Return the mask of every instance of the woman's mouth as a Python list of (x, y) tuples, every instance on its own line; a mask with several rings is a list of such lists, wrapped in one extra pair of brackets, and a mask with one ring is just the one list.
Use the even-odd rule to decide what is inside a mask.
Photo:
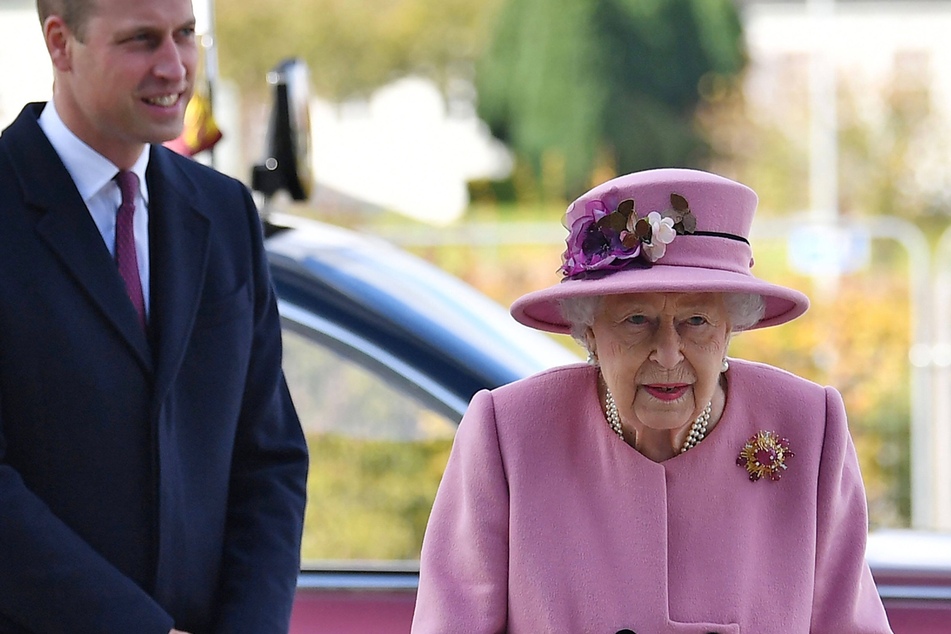
[(690, 386), (687, 384), (648, 384), (643, 386), (643, 389), (649, 393), (653, 397), (659, 400), (667, 402), (677, 400), (686, 393)]

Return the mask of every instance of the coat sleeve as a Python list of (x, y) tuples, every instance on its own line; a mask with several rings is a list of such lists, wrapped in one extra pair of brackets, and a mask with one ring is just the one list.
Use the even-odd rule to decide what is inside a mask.
[(485, 634), (505, 632), (507, 619), (508, 527), (509, 496), (504, 463), (498, 437), (492, 395), (484, 390), (474, 397), (459, 427), (445, 472), (435, 500), (422, 548), (419, 590), (412, 630), (413, 634), (464, 632)]
[(224, 537), (221, 579), (215, 632), (231, 634), (287, 631), (300, 567), (300, 549), (306, 494), (308, 459), (305, 439), (281, 369), (282, 355), (281, 331), (275, 296), (266, 261), (258, 216), (248, 192), (243, 190), (254, 245), (254, 328), (252, 349), (236, 436), (230, 480), (226, 531)]
[(841, 396), (833, 388), (826, 388), (826, 422), (817, 492), (817, 538), (815, 590), (810, 631), (814, 634), (845, 632), (852, 634), (889, 634), (891, 630), (869, 568), (865, 560), (865, 549), (868, 529), (866, 499), (855, 449), (848, 431), (846, 415)]

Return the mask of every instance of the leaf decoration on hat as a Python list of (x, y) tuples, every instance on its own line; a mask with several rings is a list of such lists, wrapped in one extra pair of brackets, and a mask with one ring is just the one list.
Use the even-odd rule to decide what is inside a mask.
[(603, 233), (610, 232), (615, 232), (619, 234), (623, 231), (625, 231), (627, 226), (627, 219), (619, 211), (607, 215), (600, 219), (596, 224), (596, 228)]
[(696, 230), (696, 218), (692, 213), (686, 200), (683, 196), (673, 193), (670, 195), (671, 204), (671, 208), (665, 212), (670, 217), (674, 219), (674, 227), (678, 234), (682, 235), (689, 234), (693, 234)]
[(637, 215), (635, 201), (631, 198), (621, 200), (618, 188), (611, 188), (599, 198), (581, 204), (577, 201), (570, 206), (566, 214), (565, 225), (569, 231), (560, 272), (568, 278), (592, 271), (611, 271), (623, 268), (638, 260), (644, 263), (654, 263), (665, 255), (667, 247), (677, 236), (696, 232), (696, 219), (690, 210), (686, 198), (673, 192), (670, 197), (671, 208), (660, 211), (652, 211), (642, 217)]
[(627, 219), (634, 215), (635, 211), (635, 204), (633, 199), (622, 200), (618, 205), (617, 210), (618, 214), (619, 213)]
[(636, 239), (640, 241), (650, 243), (652, 236), (652, 226), (647, 217), (637, 219), (633, 224), (631, 231)]

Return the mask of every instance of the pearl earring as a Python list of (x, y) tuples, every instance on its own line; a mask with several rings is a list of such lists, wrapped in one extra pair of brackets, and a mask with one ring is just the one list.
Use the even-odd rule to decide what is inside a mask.
[(598, 366), (598, 358), (596, 352), (589, 350), (587, 356), (587, 364), (594, 366)]
[(721, 373), (726, 373), (729, 369), (729, 363), (728, 361), (725, 357), (722, 362), (721, 371)]

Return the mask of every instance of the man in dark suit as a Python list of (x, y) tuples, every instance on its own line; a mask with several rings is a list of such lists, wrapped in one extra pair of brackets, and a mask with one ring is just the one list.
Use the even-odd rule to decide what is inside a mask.
[(0, 634), (286, 632), (297, 578), (307, 470), (306, 445), (281, 372), (280, 326), (255, 209), (245, 186), (157, 145), (179, 134), (197, 59), (191, 0), (38, 0), (38, 9), (54, 70), (53, 101), (28, 105), (0, 138)]

